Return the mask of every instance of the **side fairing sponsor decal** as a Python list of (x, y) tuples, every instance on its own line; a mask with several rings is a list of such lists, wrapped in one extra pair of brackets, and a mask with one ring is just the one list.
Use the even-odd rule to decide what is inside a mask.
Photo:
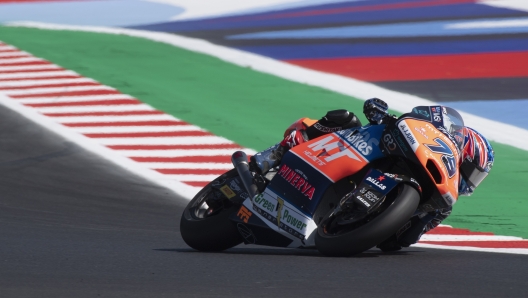
[(383, 140), (385, 144), (385, 147), (390, 151), (394, 151), (397, 147), (396, 142), (395, 144), (394, 137), (389, 133), (387, 133), (383, 135)]
[(352, 199), (361, 206), (368, 212), (376, 207), (384, 199), (385, 195), (391, 191), (398, 183), (395, 179), (396, 175), (388, 173), (382, 173), (381, 171), (374, 169), (370, 169), (363, 180), (358, 187), (352, 194)]
[(400, 131), (397, 126), (393, 125), (388, 125), (382, 133), (381, 142), (383, 146), (385, 154), (394, 155), (398, 155), (403, 156), (410, 157), (414, 156), (413, 152), (411, 151), (409, 146), (405, 140), (403, 135)]
[(253, 202), (253, 211), (266, 221), (270, 225), (277, 228), (278, 231), (284, 232), (300, 240), (305, 240), (307, 236), (317, 227), (311, 218), (305, 215), (287, 202), (268, 188), (261, 194), (256, 197)]
[(375, 186), (381, 190), (385, 190), (386, 189), (386, 185), (383, 184), (382, 181), (387, 178), (383, 175), (381, 175), (376, 178), (371, 177), (367, 177), (366, 179), (367, 181), (372, 183)]
[(340, 139), (336, 139), (334, 135), (330, 135), (316, 142), (312, 143), (308, 145), (312, 152), (323, 151), (323, 153), (316, 156), (318, 157), (322, 157), (323, 160), (328, 163), (337, 159), (344, 158), (344, 159), (348, 158), (353, 160), (360, 161), (359, 157), (343, 143)]
[(284, 179), (289, 183), (301, 193), (310, 200), (312, 200), (315, 191), (315, 187), (308, 182), (308, 178), (301, 170), (297, 169), (292, 169), (285, 164), (283, 164), (279, 170), (278, 175)]
[(377, 125), (368, 127), (356, 128), (348, 129), (336, 132), (337, 136), (338, 135), (360, 154), (367, 159), (371, 159), (376, 157), (379, 153), (379, 138), (385, 126)]
[(415, 153), (418, 148), (419, 144), (418, 140), (414, 137), (414, 135), (409, 127), (405, 122), (406, 121), (401, 121), (398, 123), (398, 127), (400, 131), (404, 137), (407, 142), (413, 150)]
[(452, 178), (456, 174), (457, 170), (457, 163), (455, 158), (453, 152), (445, 142), (439, 138), (435, 138), (433, 141), (437, 144), (424, 144), (430, 151), (435, 153), (442, 154), (441, 159), (448, 173), (449, 178)]
[(249, 220), (252, 215), (252, 214), (246, 207), (242, 205), (238, 212), (237, 211), (237, 215), (244, 223), (248, 223)]
[(397, 184), (395, 177), (397, 175), (387, 173), (383, 173), (375, 169), (371, 169), (367, 174), (365, 180), (369, 184), (377, 191), (381, 193), (386, 194), (392, 188)]
[(279, 170), (267, 187), (277, 193), (290, 204), (297, 207), (307, 215), (314, 213), (320, 199), (332, 182), (328, 177), (323, 174), (296, 154), (290, 151), (284, 155)]

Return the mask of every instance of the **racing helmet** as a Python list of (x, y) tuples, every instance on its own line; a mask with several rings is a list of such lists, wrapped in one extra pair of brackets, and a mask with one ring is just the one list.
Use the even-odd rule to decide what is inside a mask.
[(494, 152), (491, 145), (484, 136), (475, 130), (469, 127), (464, 127), (463, 133), (464, 135), (464, 141), (461, 154), (462, 158), (460, 169), (460, 174), (459, 195), (464, 195), (468, 196), (472, 194), (474, 190), (486, 177), (489, 173), (493, 165), (494, 159)]

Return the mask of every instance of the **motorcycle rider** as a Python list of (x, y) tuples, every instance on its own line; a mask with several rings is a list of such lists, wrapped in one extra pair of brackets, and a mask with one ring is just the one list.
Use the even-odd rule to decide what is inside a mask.
[[(330, 111), (318, 121), (304, 118), (297, 122), (288, 129), (283, 140), (275, 145), (252, 156), (250, 162), (252, 169), (260, 174), (266, 174), (270, 169), (279, 165), (282, 157), (288, 150), (297, 145), (326, 134), (345, 129), (362, 126), (361, 121), (351, 112), (343, 109)], [(494, 162), (494, 153), (490, 144), (484, 136), (473, 129), (468, 127), (463, 127), (455, 137), (462, 139), (460, 167), (459, 195), (469, 196), (488, 174)], [(383, 251), (396, 251), (409, 246), (417, 242), (423, 234), (435, 228), (451, 214), (452, 207), (444, 209), (414, 214), (409, 221), (392, 236), (376, 246)], [(366, 101), (363, 108), (363, 112), (371, 125), (382, 124), (395, 117), (387, 113), (388, 105), (382, 100), (375, 97)]]

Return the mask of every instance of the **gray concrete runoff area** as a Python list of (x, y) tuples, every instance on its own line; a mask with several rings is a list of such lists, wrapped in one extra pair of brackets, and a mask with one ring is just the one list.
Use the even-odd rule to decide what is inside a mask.
[(0, 297), (268, 297), (272, 296), (319, 297), (325, 296), (342, 297), (522, 297), (528, 290), (528, 256), (519, 255), (410, 248), (399, 253), (385, 254), (375, 249), (351, 258), (327, 258), (312, 250), (288, 249), (242, 245), (220, 253), (203, 253), (192, 250), (182, 240), (179, 233), (179, 220), (184, 207), (188, 201), (165, 189), (132, 174), (33, 123), (9, 109), (0, 107)]

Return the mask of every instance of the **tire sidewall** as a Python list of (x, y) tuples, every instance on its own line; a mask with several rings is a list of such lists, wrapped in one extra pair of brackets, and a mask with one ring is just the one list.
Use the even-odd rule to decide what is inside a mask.
[[(205, 195), (212, 190), (211, 182), (198, 193), (189, 203), (186, 207), (182, 215), (180, 223), (180, 232), (183, 239), (189, 246), (197, 250), (204, 251), (221, 251), (232, 247), (242, 243), (243, 239), (238, 231), (235, 224), (229, 217), (239, 209), (240, 205), (234, 205), (227, 209), (223, 209), (218, 213), (212, 216), (203, 218), (197, 218), (191, 214), (191, 207)], [(231, 170), (218, 178), (229, 178), (234, 176)]]
[(406, 223), (415, 211), (419, 203), (420, 197), (418, 191), (409, 185), (403, 183), (403, 190), (388, 208), (374, 219), (366, 224), (354, 230), (341, 235), (334, 236), (324, 234), (324, 228), (322, 225), (317, 228), (317, 233), (315, 239), (315, 243), (318, 250), (322, 253), (329, 256), (348, 256), (362, 252), (371, 248), (378, 244), (392, 235)]

